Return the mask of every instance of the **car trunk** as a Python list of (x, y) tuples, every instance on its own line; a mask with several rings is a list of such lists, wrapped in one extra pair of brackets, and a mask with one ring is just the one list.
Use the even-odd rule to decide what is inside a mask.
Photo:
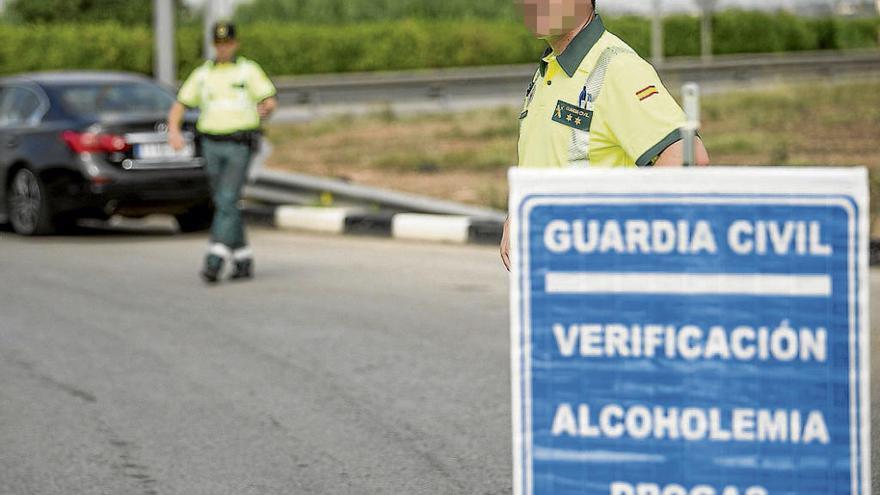
[(168, 143), (165, 115), (122, 116), (110, 116), (104, 117), (96, 123), (95, 128), (99, 134), (123, 139), (123, 141), (110, 142), (103, 150), (105, 160), (126, 170), (184, 168), (202, 167), (202, 162), (195, 138), (195, 120), (190, 118), (184, 122), (183, 129), (186, 145), (184, 149), (179, 151), (173, 150)]

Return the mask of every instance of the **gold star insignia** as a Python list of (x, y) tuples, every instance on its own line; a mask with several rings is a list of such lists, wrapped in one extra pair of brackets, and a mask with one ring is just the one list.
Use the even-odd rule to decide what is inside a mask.
[(579, 117), (575, 119), (575, 123), (576, 125), (580, 125), (582, 121), (580, 117)]
[(572, 114), (571, 116), (570, 114), (566, 116), (566, 120), (570, 122), (571, 120), (572, 122)]

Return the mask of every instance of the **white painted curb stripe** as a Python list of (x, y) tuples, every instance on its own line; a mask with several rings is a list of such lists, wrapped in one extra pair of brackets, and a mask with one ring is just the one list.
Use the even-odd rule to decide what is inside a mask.
[(306, 230), (327, 233), (340, 234), (344, 233), (346, 218), (357, 210), (345, 208), (303, 207), (283, 206), (276, 209), (275, 220), (276, 227), (283, 229)]
[(401, 239), (446, 242), (463, 244), (468, 242), (471, 219), (465, 216), (454, 216), (404, 213), (395, 215), (392, 220), (392, 237)]
[(737, 295), (800, 297), (829, 297), (831, 293), (831, 278), (826, 275), (728, 274), (723, 273), (705, 274), (683, 273), (631, 273), (579, 272), (549, 272), (545, 278), (545, 291), (550, 294), (620, 294)]

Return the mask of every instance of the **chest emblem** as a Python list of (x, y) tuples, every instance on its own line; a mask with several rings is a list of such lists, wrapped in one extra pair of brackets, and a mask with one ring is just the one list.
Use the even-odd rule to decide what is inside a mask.
[(554, 109), (552, 117), (553, 121), (567, 126), (576, 129), (587, 132), (590, 130), (591, 121), (593, 116), (593, 111), (585, 109), (569, 103), (559, 100)]

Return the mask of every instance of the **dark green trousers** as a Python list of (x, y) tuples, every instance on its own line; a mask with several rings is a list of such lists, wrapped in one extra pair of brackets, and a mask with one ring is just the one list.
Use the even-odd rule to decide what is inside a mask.
[(211, 230), (212, 242), (222, 244), (234, 251), (242, 248), (247, 245), (242, 216), (238, 203), (244, 185), (246, 181), (253, 151), (249, 145), (237, 142), (202, 139), (202, 150), (205, 161), (215, 207), (215, 213)]

